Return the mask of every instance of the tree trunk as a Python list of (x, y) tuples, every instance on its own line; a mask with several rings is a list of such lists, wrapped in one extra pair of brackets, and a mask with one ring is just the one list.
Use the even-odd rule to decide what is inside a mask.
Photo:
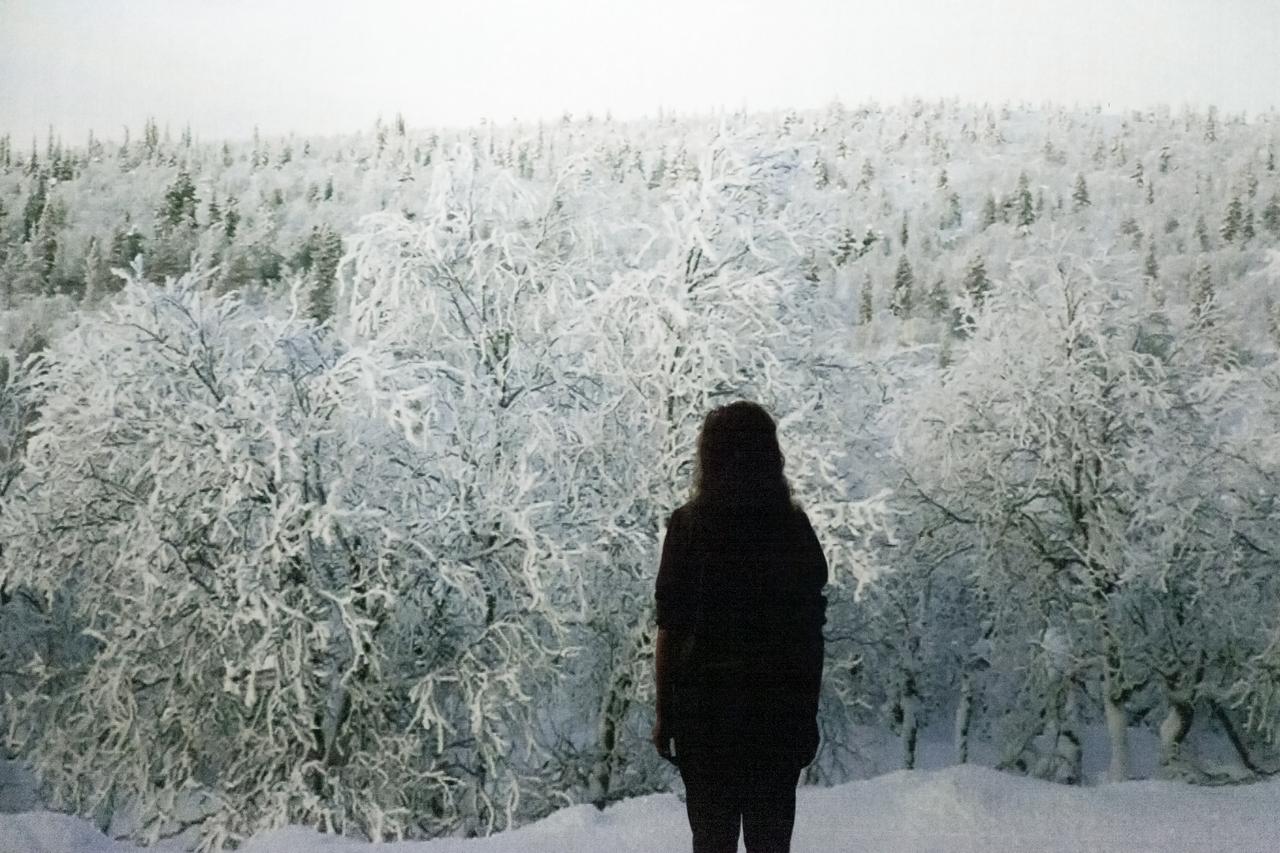
[(904, 769), (914, 769), (916, 762), (919, 723), (918, 714), (920, 702), (916, 691), (914, 677), (909, 675), (905, 682), (900, 700), (900, 706), (902, 713), (902, 723), (901, 738)]
[(1064, 781), (1068, 784), (1079, 785), (1083, 780), (1081, 739), (1079, 732), (1078, 696), (1076, 686), (1069, 682), (1065, 689), (1056, 749), (1057, 756), (1065, 769)]
[(967, 763), (969, 751), (969, 740), (973, 700), (971, 675), (966, 671), (961, 675), (960, 694), (955, 716), (954, 727), (954, 736), (955, 758), (957, 764)]
[(1127, 716), (1116, 680), (1116, 666), (1109, 660), (1104, 663), (1103, 702), (1111, 752), (1108, 773), (1108, 779), (1112, 781), (1123, 781), (1129, 778), (1130, 772), (1129, 751), (1127, 737), (1128, 721)]
[(1168, 711), (1159, 728), (1160, 744), (1160, 768), (1167, 773), (1179, 761), (1185, 737), (1193, 722), (1194, 708), (1183, 696), (1170, 696)]
[(619, 742), (618, 733), (630, 704), (627, 694), (631, 686), (629, 676), (625, 674), (612, 681), (601, 711), (599, 731), (599, 752), (588, 783), (588, 799), (602, 810), (609, 801), (613, 773)]

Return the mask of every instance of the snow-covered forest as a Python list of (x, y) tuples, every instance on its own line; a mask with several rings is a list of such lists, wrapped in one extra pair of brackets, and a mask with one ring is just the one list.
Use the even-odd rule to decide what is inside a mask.
[[(737, 398), (757, 399), (775, 413), (793, 488), (831, 562), (820, 754), (803, 781), (831, 785), (866, 775), (857, 731), (891, 731), (900, 768), (915, 767), (924, 728), (947, 728), (953, 758), (1079, 785), (1086, 728), (1106, 731), (1111, 780), (1151, 766), (1159, 776), (1203, 783), (1263, 778), (1280, 765), (1280, 503), (1280, 117), (1163, 110), (1133, 112), (918, 101), (795, 112), (670, 116), (635, 123), (590, 116), (542, 124), (413, 129), (398, 118), (353, 136), (206, 143), (148, 122), (139, 136), (0, 145), (0, 717), (7, 751), (32, 767), (48, 803), (145, 842), (185, 832), (209, 850), (291, 822), (372, 840), (490, 834), (576, 803), (603, 804), (668, 788), (675, 771), (652, 751), (653, 585), (665, 519), (687, 496), (696, 432), (708, 408)], [(1198, 753), (1195, 732), (1228, 743), (1229, 761)]]

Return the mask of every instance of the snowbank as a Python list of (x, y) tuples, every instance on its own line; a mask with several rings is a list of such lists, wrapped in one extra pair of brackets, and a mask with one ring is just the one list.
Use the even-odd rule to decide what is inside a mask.
[[(901, 771), (825, 789), (808, 787), (799, 791), (793, 853), (828, 851), (876, 851), (880, 853), (924, 853), (1094, 851), (1185, 853), (1212, 851), (1276, 851), (1280, 840), (1280, 782), (1211, 788), (1159, 781), (1138, 781), (1076, 789), (969, 765), (928, 771)], [(382, 845), (381, 853), (658, 853), (690, 849), (683, 804), (671, 793), (631, 799), (600, 812), (588, 805), (566, 808), (530, 826), (484, 839), (454, 839)], [(140, 853), (141, 848), (109, 840), (84, 821), (47, 811), (0, 816), (0, 851), (10, 853)], [(259, 836), (243, 849), (247, 853), (370, 853), (370, 845), (292, 827)]]

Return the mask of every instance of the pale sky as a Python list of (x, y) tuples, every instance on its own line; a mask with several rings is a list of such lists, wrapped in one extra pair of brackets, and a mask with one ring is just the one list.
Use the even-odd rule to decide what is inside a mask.
[(53, 126), (68, 141), (81, 143), (88, 129), (116, 140), (127, 123), (136, 137), (149, 114), (176, 133), (188, 122), (201, 139), (248, 137), (256, 124), (264, 134), (354, 132), (401, 111), (412, 126), (472, 124), (485, 117), (498, 122), (610, 111), (618, 118), (656, 114), (659, 107), (682, 111), (818, 107), (837, 97), (851, 105), (870, 98), (892, 103), (911, 95), (997, 102), (1008, 99), (1121, 108), (1218, 104), (1221, 110), (1259, 112), (1280, 105), (1280, 0), (791, 0), (769, 3), (752, 0), (530, 0), (304, 0), (0, 0), (0, 130), (25, 141)]

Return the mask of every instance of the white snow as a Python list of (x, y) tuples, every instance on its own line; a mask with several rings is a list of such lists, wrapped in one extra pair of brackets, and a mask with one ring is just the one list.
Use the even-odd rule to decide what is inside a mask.
[[(1072, 787), (1016, 776), (972, 764), (936, 770), (895, 772), (830, 788), (803, 787), (798, 791), (793, 853), (860, 850), (881, 853), (1056, 851), (1199, 853), (1206, 851), (1274, 851), (1280, 838), (1280, 781), (1228, 787), (1197, 787), (1175, 782), (1136, 781), (1089, 787)], [(660, 853), (689, 849), (690, 839), (683, 803), (673, 794), (657, 794), (621, 802), (601, 812), (588, 804), (567, 808), (529, 826), (481, 839), (448, 839), (380, 845), (376, 850), (397, 853)], [(108, 839), (85, 821), (48, 811), (0, 815), (0, 850), (4, 853), (139, 853), (144, 849)], [(244, 853), (364, 853), (373, 849), (366, 843), (291, 827), (258, 836), (243, 848)], [(179, 850), (176, 841), (149, 850)]]

